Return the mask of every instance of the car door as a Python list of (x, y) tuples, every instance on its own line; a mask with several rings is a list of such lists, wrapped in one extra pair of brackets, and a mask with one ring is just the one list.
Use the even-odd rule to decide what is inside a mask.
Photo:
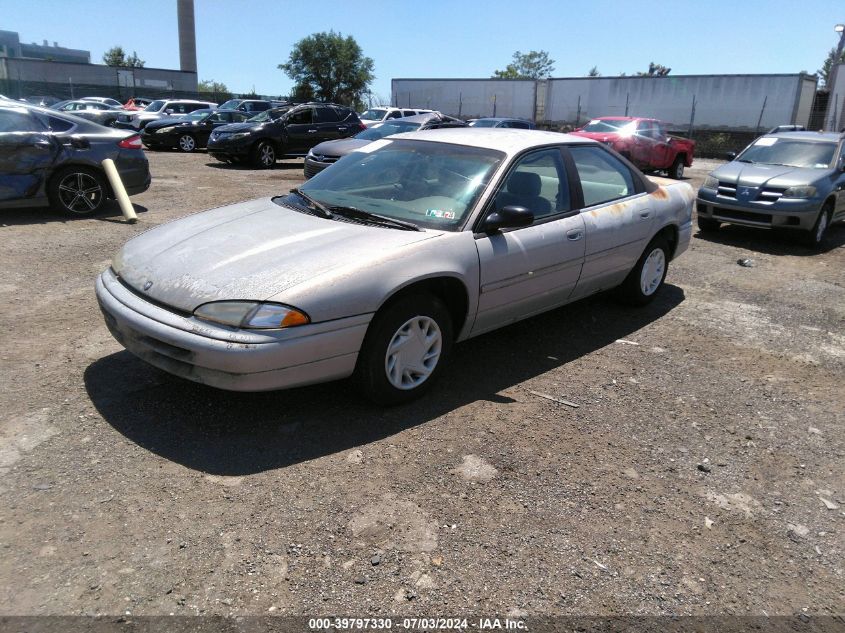
[(36, 197), (43, 190), (42, 186), (48, 172), (60, 150), (59, 144), (52, 139), (50, 133), (38, 119), (27, 112), (0, 107), (0, 202), (19, 200)]
[(566, 303), (579, 280), (585, 252), (585, 232), (584, 221), (577, 210), (573, 210), (573, 197), (560, 147), (554, 146), (533, 151), (519, 157), (501, 182), (483, 216), (509, 205), (526, 207), (534, 213), (534, 221), (530, 226), (514, 229), (507, 229), (491, 234), (477, 234), (475, 241), (478, 253), (480, 269), (479, 305), (472, 332), (477, 334)]
[(651, 236), (655, 213), (640, 178), (623, 162), (599, 144), (569, 145), (567, 152), (577, 175), (575, 187), (586, 231), (586, 248), (583, 270), (573, 297), (578, 298), (618, 285), (634, 265)]
[(318, 129), (314, 119), (313, 107), (307, 106), (297, 108), (287, 115), (285, 121), (285, 128), (287, 135), (287, 144), (284, 151), (287, 153), (305, 153), (319, 142)]
[(341, 116), (337, 109), (331, 106), (325, 105), (315, 107), (316, 124), (318, 129), (317, 135), (320, 142), (342, 138), (340, 129), (342, 126), (345, 132), (346, 126), (341, 124)]

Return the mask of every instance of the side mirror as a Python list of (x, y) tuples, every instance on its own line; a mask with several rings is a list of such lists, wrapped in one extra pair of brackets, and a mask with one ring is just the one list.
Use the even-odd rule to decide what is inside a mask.
[(174, 110), (171, 108), (167, 109), (165, 111), (166, 114), (171, 115), (174, 113)]
[(533, 223), (535, 214), (525, 207), (513, 205), (508, 205), (497, 211), (490, 213), (482, 225), (481, 230), (486, 233), (490, 234), (499, 232), (502, 228), (517, 228), (527, 226)]
[(737, 153), (733, 151), (725, 152), (724, 156), (727, 160), (732, 161), (736, 158), (737, 154)]

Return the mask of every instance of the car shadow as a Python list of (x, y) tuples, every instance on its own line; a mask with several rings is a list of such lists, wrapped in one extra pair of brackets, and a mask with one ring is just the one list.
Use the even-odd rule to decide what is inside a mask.
[[(47, 206), (35, 207), (23, 207), (11, 209), (0, 210), (0, 225), (9, 226), (72, 222), (90, 219), (111, 222), (125, 222), (119, 204), (114, 200), (106, 200), (99, 211), (93, 215), (75, 217)], [(148, 208), (132, 202), (133, 208), (137, 214), (146, 213)]]
[[(233, 170), (242, 170), (257, 171), (262, 169), (245, 162), (232, 164), (218, 161), (206, 163), (206, 166), (218, 169)], [(302, 159), (285, 159), (282, 161), (277, 161), (270, 170), (304, 170), (304, 163)]]
[(725, 245), (737, 247), (764, 254), (780, 256), (786, 255), (795, 256), (812, 256), (825, 253), (845, 245), (845, 223), (840, 222), (829, 227), (822, 247), (816, 250), (801, 243), (801, 235), (797, 232), (786, 229), (778, 230), (764, 230), (737, 225), (723, 224), (718, 231), (705, 233), (700, 231), (694, 234), (695, 238)]
[[(96, 409), (115, 430), (146, 450), (191, 469), (217, 475), (246, 475), (284, 467), (365, 445), (427, 422), (476, 401), (513, 402), (500, 392), (569, 363), (631, 334), (664, 316), (684, 301), (684, 291), (678, 287), (667, 284), (655, 301), (643, 308), (627, 308), (604, 295), (584, 300), (456, 345), (451, 361), (432, 390), (425, 397), (401, 407), (382, 408), (365, 401), (350, 380), (276, 392), (244, 393), (221, 391), (172, 376), (150, 366), (123, 350), (89, 364), (84, 374), (85, 387)], [(576, 401), (579, 394), (566, 394)]]

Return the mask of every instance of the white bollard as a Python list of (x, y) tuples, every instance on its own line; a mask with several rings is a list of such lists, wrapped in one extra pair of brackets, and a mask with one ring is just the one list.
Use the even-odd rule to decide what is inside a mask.
[(116, 198), (121, 208), (124, 217), (130, 223), (135, 223), (138, 219), (115, 165), (112, 159), (104, 159), (102, 164)]

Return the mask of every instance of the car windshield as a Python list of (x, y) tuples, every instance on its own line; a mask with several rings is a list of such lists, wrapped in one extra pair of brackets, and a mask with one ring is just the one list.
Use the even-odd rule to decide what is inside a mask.
[(278, 108), (262, 111), (246, 120), (250, 122), (261, 122), (278, 119), (282, 115), (290, 109), (290, 107), (286, 107), (282, 108)]
[(360, 119), (375, 120), (381, 120), (385, 117), (386, 113), (385, 109), (375, 108), (377, 109), (370, 109), (360, 115)]
[(496, 127), (499, 122), (500, 121), (488, 119), (478, 119), (469, 124), (473, 127)]
[[(352, 208), (425, 227), (450, 231), (459, 230), (497, 167), (506, 155), (496, 150), (436, 142), (384, 139), (367, 145), (341, 159), (329, 169), (321, 172), (300, 187), (306, 194), (329, 209)], [(289, 205), (302, 207), (296, 194), (277, 199)]]
[(355, 139), (370, 140), (377, 140), (397, 133), (415, 131), (420, 128), (420, 123), (406, 122), (395, 120), (379, 124), (367, 129), (355, 135)]
[(627, 120), (599, 119), (594, 119), (587, 124), (579, 131), (598, 133), (618, 133), (624, 131), (633, 130), (636, 124), (635, 122)]
[(207, 109), (200, 109), (184, 115), (180, 117), (180, 120), (187, 121), (198, 121), (203, 119), (214, 112), (214, 111)]
[(150, 103), (144, 110), (151, 112), (158, 112), (164, 105), (165, 101), (161, 100), (157, 100)]
[(781, 165), (802, 168), (814, 168), (819, 169), (828, 168), (832, 162), (836, 146), (835, 142), (816, 141), (800, 139), (771, 137), (763, 137), (757, 140), (737, 157), (736, 161), (755, 163)]
[(219, 109), (236, 109), (243, 101), (239, 99), (231, 99), (219, 106)]

